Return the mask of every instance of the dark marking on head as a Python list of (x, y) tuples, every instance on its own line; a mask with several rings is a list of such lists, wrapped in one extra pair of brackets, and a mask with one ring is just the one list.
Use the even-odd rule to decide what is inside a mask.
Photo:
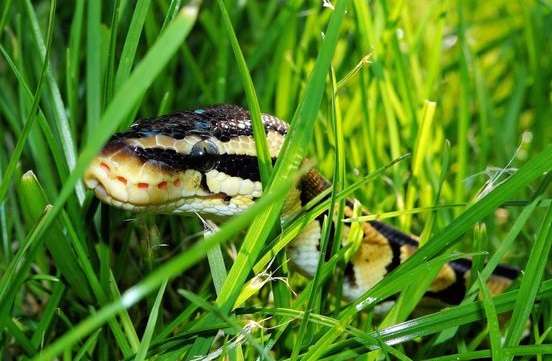
[(252, 181), (260, 181), (260, 175), (258, 167), (258, 161), (256, 157), (244, 155), (222, 155), (220, 160), (217, 165), (216, 170), (232, 176), (251, 180)]
[(207, 176), (204, 174), (201, 175), (201, 180), (200, 185), (201, 189), (206, 192), (210, 192), (209, 185), (208, 187), (207, 180)]
[(127, 143), (123, 140), (119, 138), (112, 138), (103, 148), (101, 152), (104, 155), (108, 155), (117, 152), (117, 151), (127, 149), (128, 147)]
[[(197, 135), (203, 137), (214, 137), (222, 141), (227, 141), (235, 137), (243, 135), (252, 135), (252, 127), (249, 112), (241, 107), (234, 105), (217, 105), (189, 111), (178, 112), (153, 118), (142, 119), (133, 124), (130, 129), (124, 132), (115, 134), (112, 138), (112, 142), (117, 139), (140, 138), (158, 135), (165, 135), (177, 139), (181, 139), (190, 135)], [(266, 131), (275, 131), (283, 135), (287, 134), (288, 126), (286, 123), (271, 115), (263, 114), (262, 119)]]
[[(172, 149), (156, 148), (144, 148), (132, 146), (127, 146), (126, 151), (130, 152), (144, 162), (154, 163), (158, 166), (166, 171), (172, 172), (177, 171), (184, 171), (190, 169), (196, 170), (204, 173), (212, 170), (216, 170), (224, 173), (230, 176), (237, 177), (254, 181), (260, 181), (257, 158), (253, 156), (244, 155), (222, 154), (203, 154), (200, 156), (196, 156), (179, 153)], [(202, 183), (206, 181), (202, 178)]]
[[(210, 121), (206, 119), (199, 119), (194, 121), (193, 126), (197, 132), (198, 131), (200, 133), (208, 133), (211, 125)], [(195, 113), (198, 114), (204, 114), (202, 113)]]

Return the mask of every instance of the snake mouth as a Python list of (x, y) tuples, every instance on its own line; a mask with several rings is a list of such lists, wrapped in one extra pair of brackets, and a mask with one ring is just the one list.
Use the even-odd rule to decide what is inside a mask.
[(99, 161), (100, 166), (92, 165), (85, 174), (84, 181), (86, 187), (94, 191), (98, 199), (107, 204), (130, 211), (137, 212), (166, 213), (174, 213), (182, 207), (182, 212), (219, 213), (229, 212), (245, 205), (242, 199), (242, 204), (222, 193), (211, 194), (197, 189), (196, 194), (191, 194), (190, 189), (185, 189), (181, 178), (185, 178), (188, 183), (195, 178), (193, 174), (184, 175), (171, 179), (167, 176), (167, 179), (151, 185), (143, 181), (139, 182), (133, 182), (123, 177), (112, 174), (104, 168), (106, 163), (103, 159)]
[[(170, 212), (178, 208), (186, 202), (187, 198), (183, 197), (177, 198), (173, 200), (169, 200), (163, 203), (156, 203), (135, 201), (136, 196), (140, 196), (145, 199), (144, 195), (151, 196), (147, 191), (146, 194), (136, 194), (121, 186), (108, 183), (110, 185), (105, 185), (96, 178), (89, 177), (85, 179), (85, 184), (87, 187), (95, 192), (96, 197), (104, 203), (123, 209), (136, 212), (147, 211), (158, 213), (163, 213)], [(216, 198), (223, 200), (223, 197), (217, 195), (205, 196), (205, 198), (217, 199)]]
[(158, 159), (144, 159), (138, 156), (131, 146), (115, 146), (108, 144), (104, 149), (91, 163), (84, 175), (84, 183), (88, 189), (93, 190), (98, 198), (104, 203), (124, 209), (136, 212), (146, 211), (153, 213), (187, 213), (191, 212), (208, 213), (225, 216), (236, 214), (253, 203), (252, 197), (241, 195), (229, 195), (219, 190), (214, 191), (206, 185), (208, 175), (194, 169), (176, 170), (172, 169)]
[(173, 171), (158, 160), (140, 158), (132, 147), (120, 142), (110, 142), (92, 162), (85, 173), (84, 180), (86, 187), (95, 191), (97, 197), (103, 202), (129, 210), (149, 210), (170, 211), (186, 202), (186, 198), (199, 197), (221, 198), (219, 196), (205, 191), (201, 186), (202, 174), (196, 170)]

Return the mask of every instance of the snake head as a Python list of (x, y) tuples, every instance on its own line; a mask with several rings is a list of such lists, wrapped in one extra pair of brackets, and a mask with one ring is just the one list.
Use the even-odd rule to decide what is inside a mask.
[[(177, 211), (186, 212), (213, 213), (220, 215), (232, 215), (249, 206), (262, 192), (253, 135), (247, 112), (237, 107), (223, 106), (173, 114), (138, 122), (125, 132), (115, 134), (91, 163), (84, 176), (84, 183), (102, 201), (111, 205), (130, 210), (169, 213)], [(279, 151), (287, 127), (268, 115), (265, 120), (271, 154), (275, 157)]]
[[(201, 186), (202, 174), (199, 170), (176, 168), (175, 162), (177, 152), (168, 145), (169, 139), (163, 136), (157, 136), (146, 138), (140, 140), (118, 136), (109, 141), (91, 163), (84, 176), (85, 185), (90, 189), (94, 190), (97, 197), (103, 202), (129, 210), (170, 211), (178, 207), (184, 197), (205, 196), (211, 195)], [(149, 147), (153, 141), (157, 144), (155, 149)], [(163, 148), (156, 147), (163, 144)]]

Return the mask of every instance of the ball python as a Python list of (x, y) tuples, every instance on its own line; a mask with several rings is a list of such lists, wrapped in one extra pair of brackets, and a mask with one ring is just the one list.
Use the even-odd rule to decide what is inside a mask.
[[(91, 163), (84, 176), (84, 183), (102, 201), (113, 206), (135, 212), (203, 214), (207, 217), (229, 217), (238, 214), (253, 204), (262, 194), (255, 144), (249, 112), (236, 105), (218, 105), (139, 120), (126, 131), (115, 134)], [(372, 287), (414, 252), (418, 246), (416, 238), (379, 221), (362, 222), (362, 241), (345, 268), (343, 294), (348, 300), (353, 300)], [(426, 294), (449, 304), (457, 304), (464, 298), (471, 265), (470, 259), (461, 259), (445, 263)], [(308, 276), (314, 275), (320, 256), (321, 223), (319, 219), (308, 224), (286, 249), (290, 262), (301, 272)], [(283, 210), (284, 215), (297, 214), (302, 206), (331, 185), (318, 172), (310, 170), (288, 197)], [(270, 155), (275, 162), (288, 130), (288, 124), (272, 115), (262, 114)], [(492, 293), (501, 293), (518, 275), (517, 269), (500, 264), (489, 279), (488, 285)], [(346, 212), (352, 212), (348, 205)]]

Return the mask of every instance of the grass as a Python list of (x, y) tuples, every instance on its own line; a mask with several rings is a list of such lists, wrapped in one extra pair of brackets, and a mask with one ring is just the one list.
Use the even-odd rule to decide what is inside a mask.
[[(422, 1), (358, 0), (320, 1), (198, 1), (164, 0), (67, 2), (26, 0), (0, 2), (0, 350), (2, 358), (20, 360), (190, 360), (204, 356), (232, 360), (334, 360), (423, 359), (442, 360), (499, 359), (544, 360), (552, 353), (552, 281), (547, 279), (550, 272), (552, 136), (550, 85), (552, 81), (552, 4), (548, 1)], [(291, 129), (274, 169), (268, 160), (266, 144), (258, 143), (265, 195), (251, 210), (222, 224), (216, 234), (202, 236), (203, 224), (194, 217), (136, 215), (109, 208), (85, 193), (80, 180), (87, 165), (113, 132), (127, 127), (134, 119), (218, 102), (235, 103), (250, 108), (256, 121), (260, 110), (290, 121)], [(342, 234), (343, 200), (354, 195), (366, 209), (407, 232), (421, 235), (423, 248), (371, 290), (350, 304), (340, 298), (344, 264), (351, 252), (331, 242)], [(486, 258), (462, 305), (431, 309), (421, 296), (440, 264), (465, 254)], [(306, 224), (329, 209), (335, 210), (332, 233), (325, 226), (325, 261), (309, 281), (288, 268), (284, 248)], [(336, 185), (295, 220), (281, 219), (279, 213), (291, 185), (305, 170), (300, 161), (306, 156)], [(506, 293), (492, 298), (484, 282), (500, 261), (522, 267), (525, 275)], [(389, 313), (382, 315), (375, 307), (391, 296), (399, 296)], [(262, 128), (254, 122), (256, 139), (263, 139)]]

